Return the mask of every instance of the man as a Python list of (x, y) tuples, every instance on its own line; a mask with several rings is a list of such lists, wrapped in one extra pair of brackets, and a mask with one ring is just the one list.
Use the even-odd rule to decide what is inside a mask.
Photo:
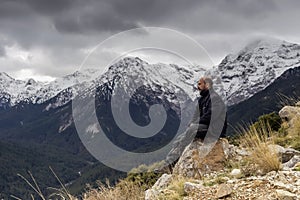
[[(194, 124), (199, 124), (198, 131), (196, 135), (196, 138), (204, 139), (206, 135), (208, 127), (211, 125), (211, 130), (219, 133), (212, 133), (216, 136), (225, 137), (226, 134), (227, 124), (226, 107), (221, 97), (214, 91), (213, 86), (213, 82), (211, 78), (207, 77), (202, 77), (198, 82), (198, 87), (201, 96), (198, 100), (198, 108), (195, 113), (193, 119), (191, 123)], [(212, 121), (212, 124), (209, 123)]]
[(198, 100), (198, 104), (195, 112), (191, 122), (189, 126), (185, 132), (179, 136), (175, 142), (174, 141), (173, 147), (167, 156), (166, 161), (170, 170), (176, 163), (187, 145), (194, 139), (199, 139), (203, 140), (207, 135), (208, 141), (214, 141), (221, 137), (225, 137), (227, 125), (226, 107), (221, 97), (214, 91), (213, 86), (213, 82), (211, 78), (207, 77), (202, 77), (198, 82), (197, 88), (200, 92), (201, 97)]

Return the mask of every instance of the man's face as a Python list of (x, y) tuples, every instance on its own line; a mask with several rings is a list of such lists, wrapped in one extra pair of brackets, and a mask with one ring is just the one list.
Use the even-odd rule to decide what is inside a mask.
[(205, 82), (203, 79), (200, 79), (198, 82), (198, 88), (200, 91), (208, 89), (207, 88)]

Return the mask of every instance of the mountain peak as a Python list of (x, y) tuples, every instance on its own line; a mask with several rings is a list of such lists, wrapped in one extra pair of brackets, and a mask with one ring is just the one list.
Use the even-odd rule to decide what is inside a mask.
[(240, 52), (253, 51), (253, 50), (255, 51), (261, 49), (261, 50), (265, 48), (273, 49), (276, 48), (276, 49), (280, 47), (283, 44), (291, 44), (287, 42), (286, 41), (274, 38), (258, 38), (248, 43)]
[(251, 96), (257, 92), (263, 89), (278, 77), (285, 71), (290, 68), (293, 68), (299, 65), (300, 53), (300, 45), (291, 43), (285, 41), (272, 38), (264, 38), (253, 41), (236, 54), (227, 55), (218, 66), (217, 70), (221, 77), (224, 83), (224, 88), (227, 92), (226, 96), (230, 98), (229, 104), (237, 103)]
[(128, 66), (137, 66), (145, 64), (149, 64), (147, 62), (143, 60), (138, 57), (125, 57), (121, 59), (117, 62), (114, 64), (120, 66), (120, 65), (125, 66), (125, 65)]
[(6, 73), (4, 72), (0, 72), (0, 82), (7, 81), (9, 81), (16, 80), (10, 76)]
[(127, 56), (129, 57), (125, 57), (119, 61), (130, 62), (144, 63), (148, 63), (138, 57)]
[(144, 68), (142, 67), (149, 64), (145, 61), (144, 61), (138, 57), (125, 57), (121, 59), (120, 59), (110, 66), (108, 68), (105, 73), (107, 72), (110, 73), (114, 74), (123, 72), (128, 71), (126, 72), (132, 71), (141, 70)]

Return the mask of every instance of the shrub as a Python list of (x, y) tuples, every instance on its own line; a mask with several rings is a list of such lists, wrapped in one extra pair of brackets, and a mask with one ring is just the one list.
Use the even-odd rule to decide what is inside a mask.
[(162, 174), (151, 172), (143, 172), (141, 173), (129, 173), (125, 180), (132, 182), (133, 182), (139, 185), (145, 190), (153, 186), (158, 179)]
[(278, 131), (281, 127), (281, 125), (282, 121), (280, 117), (277, 113), (273, 112), (272, 113), (266, 114), (259, 117), (257, 122), (256, 122), (252, 125), (255, 126), (256, 129), (260, 128), (261, 124), (269, 124), (270, 127), (272, 131)]

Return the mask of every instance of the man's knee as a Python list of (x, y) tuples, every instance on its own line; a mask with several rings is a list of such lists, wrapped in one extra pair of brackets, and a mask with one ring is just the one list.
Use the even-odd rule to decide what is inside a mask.
[(208, 130), (208, 126), (204, 124), (199, 124), (199, 125), (196, 136), (195, 137), (195, 138), (200, 139), (204, 139), (206, 135)]

